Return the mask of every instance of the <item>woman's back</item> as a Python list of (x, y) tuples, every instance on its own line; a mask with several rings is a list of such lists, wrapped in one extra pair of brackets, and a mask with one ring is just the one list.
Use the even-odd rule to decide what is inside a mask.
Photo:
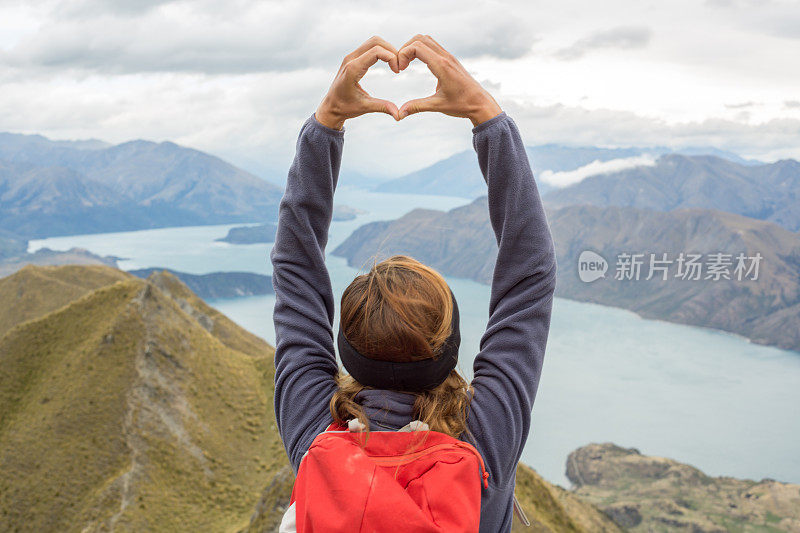
[[(517, 127), (504, 113), (496, 113), (473, 128), (473, 143), (488, 187), (489, 215), (499, 246), (490, 299), (490, 317), (474, 365), (473, 393), (466, 418), (467, 430), (460, 438), (473, 442), (483, 458), (491, 478), (481, 497), (481, 532), (510, 531), (515, 469), (530, 430), (530, 415), (539, 381), (549, 326), (555, 280), (555, 260), (552, 241), (540, 199)], [(339, 389), (333, 332), (334, 300), (323, 258), (343, 146), (343, 131), (324, 126), (312, 116), (302, 128), (281, 207), (276, 241), (271, 255), (274, 267), (276, 347), (276, 383), (275, 410), (281, 436), (295, 472), (314, 438), (334, 420), (328, 405)], [(361, 390), (355, 398), (368, 417), (371, 429), (396, 429), (414, 417), (418, 396), (391, 390)]]

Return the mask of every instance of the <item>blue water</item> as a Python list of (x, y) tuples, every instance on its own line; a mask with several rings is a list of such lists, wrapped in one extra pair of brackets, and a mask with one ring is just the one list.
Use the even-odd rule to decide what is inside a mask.
[[(766, 477), (800, 483), (800, 354), (752, 344), (739, 337), (709, 330), (643, 319), (628, 311), (556, 298), (543, 376), (533, 414), (532, 432), (522, 458), (549, 480), (568, 486), (564, 472), (565, 458), (572, 449), (590, 442), (612, 442), (653, 455), (666, 456), (695, 465), (710, 474), (759, 479)], [(269, 245), (233, 245), (213, 241), (225, 235), (232, 224), (52, 238), (30, 242), (30, 251), (45, 246), (60, 250), (78, 246), (99, 254), (123, 257), (120, 266), (125, 269), (160, 266), (193, 273), (230, 270), (270, 273)], [(337, 192), (337, 201), (370, 211), (353, 221), (332, 223), (328, 250), (332, 250), (355, 229), (367, 221), (394, 219), (416, 207), (450, 209), (466, 202), (463, 198), (384, 194), (344, 188)], [(488, 316), (489, 287), (468, 280), (447, 278), (460, 303), (462, 325), (461, 370), (468, 375)], [(271, 319), (274, 297), (264, 296), (212, 301), (212, 305), (249, 330), (274, 343), (274, 331)], [(348, 267), (344, 259), (328, 255), (327, 262), (337, 301), (358, 270)]]

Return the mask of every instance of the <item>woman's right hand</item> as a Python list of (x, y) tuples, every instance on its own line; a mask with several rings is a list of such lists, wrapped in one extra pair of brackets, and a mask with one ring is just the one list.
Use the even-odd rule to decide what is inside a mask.
[(427, 65), (432, 74), (438, 79), (435, 93), (430, 96), (409, 101), (401, 106), (399, 119), (414, 113), (429, 111), (440, 112), (451, 116), (469, 118), (475, 126), (500, 114), (502, 110), (494, 99), (467, 71), (460, 62), (429, 35), (417, 35), (405, 44), (398, 53), (400, 71), (406, 69), (410, 62), (417, 58)]
[(359, 82), (371, 67), (379, 60), (385, 61), (395, 73), (399, 73), (397, 50), (382, 38), (375, 36), (368, 40), (353, 52), (345, 57), (339, 70), (327, 94), (315, 113), (316, 120), (325, 126), (335, 129), (342, 130), (345, 120), (369, 113), (376, 112), (387, 113), (399, 121), (399, 113), (395, 104), (389, 101), (372, 97), (360, 86)]

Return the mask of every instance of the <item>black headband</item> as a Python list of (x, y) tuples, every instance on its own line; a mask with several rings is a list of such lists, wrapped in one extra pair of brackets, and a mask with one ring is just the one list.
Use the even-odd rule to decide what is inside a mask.
[(345, 337), (340, 324), (337, 340), (340, 357), (345, 368), (355, 380), (364, 385), (380, 389), (385, 389), (416, 392), (433, 389), (442, 383), (457, 364), (460, 341), (459, 314), (456, 300), (451, 290), (453, 305), (451, 332), (444, 344), (440, 356), (409, 362), (396, 362), (372, 359), (361, 354), (352, 347)]

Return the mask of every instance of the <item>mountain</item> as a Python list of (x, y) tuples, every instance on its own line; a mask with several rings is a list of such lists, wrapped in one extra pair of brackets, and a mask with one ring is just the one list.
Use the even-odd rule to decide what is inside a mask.
[(35, 154), (40, 158), (56, 157), (64, 151), (77, 150), (90, 150), (106, 148), (112, 145), (95, 139), (72, 141), (74, 140), (52, 140), (37, 134), (19, 134), (0, 132), (0, 160), (13, 160), (19, 158), (28, 158), (28, 154)]
[[(193, 531), (223, 531), (257, 533), (275, 530), (289, 501), (293, 479), (275, 424), (272, 404), (274, 371), (272, 348), (203, 302), (174, 276), (161, 270), (144, 280), (106, 266), (26, 267), (0, 282), (0, 360), (0, 516), (3, 530), (83, 532), (122, 531), (184, 532)], [(517, 496), (531, 521), (539, 532), (620, 532), (619, 528), (604, 514), (566, 490), (546, 482), (531, 469), (520, 464), (517, 474)], [(514, 531), (524, 531), (515, 519)]]
[(694, 467), (669, 459), (645, 456), (635, 449), (627, 449), (609, 443), (584, 446), (571, 453), (567, 461), (567, 476), (575, 486), (574, 493), (598, 505), (621, 526), (632, 532), (655, 532), (690, 531), (711, 533), (773, 531), (800, 531), (800, 486), (766, 479), (759, 482), (725, 477), (710, 477)]
[(75, 143), (50, 141), (42, 137), (1, 134), (0, 139), (0, 227), (30, 238), (72, 234), (120, 231), (157, 227), (275, 220), (281, 189), (214, 156), (168, 142), (133, 141), (113, 146), (94, 143)]
[[(66, 267), (50, 268), (29, 267), (0, 282), (0, 291), (9, 294), (9, 284), (18, 291), (5, 300), (14, 308), (21, 297), (35, 318), (20, 320), (0, 340), (0, 512), (7, 527), (19, 531), (222, 531), (246, 525), (266, 477), (285, 464), (285, 456), (272, 420), (272, 348), (203, 303), (169, 274), (156, 275), (148, 282), (109, 268)], [(65, 303), (64, 291), (77, 296)]]
[[(476, 154), (472, 149), (456, 154), (415, 172), (379, 184), (374, 190), (381, 192), (430, 194), (456, 196), (475, 198), (486, 194), (486, 186), (479, 168)], [(536, 175), (546, 170), (555, 172), (574, 170), (594, 161), (604, 161), (641, 155), (647, 152), (636, 148), (622, 148), (610, 149), (591, 147), (572, 147), (554, 144), (548, 144), (539, 146), (525, 147), (533, 170)], [(540, 192), (549, 191), (549, 185), (539, 182)]]
[(665, 211), (695, 207), (715, 209), (773, 222), (793, 231), (800, 231), (800, 161), (784, 160), (771, 164), (743, 165), (713, 156), (687, 156), (672, 154), (660, 157), (654, 166), (642, 166), (611, 173), (589, 177), (574, 185), (558, 190), (551, 190), (544, 196), (547, 203), (557, 206), (581, 204), (627, 206)]
[(129, 273), (141, 278), (147, 278), (155, 273), (166, 272), (176, 277), (201, 299), (234, 298), (238, 297), (270, 294), (274, 293), (270, 276), (248, 272), (214, 272), (200, 275), (159, 268), (130, 270)]
[[(585, 206), (548, 208), (548, 217), (554, 238), (559, 268), (556, 296), (630, 309), (645, 317), (719, 329), (746, 336), (755, 342), (800, 351), (800, 236), (774, 224), (719, 211), (692, 209), (663, 212), (632, 208)], [(332, 252), (346, 258), (350, 265), (358, 268), (372, 261), (396, 253), (408, 254), (450, 276), (467, 278), (490, 284), (497, 250), (494, 235), (488, 220), (487, 199), (482, 197), (470, 204), (446, 212), (417, 209), (394, 221), (373, 222), (360, 227)], [(739, 252), (753, 258), (757, 253), (762, 255), (758, 279), (737, 281), (732, 274), (735, 264), (729, 267), (729, 279), (693, 281), (674, 277), (677, 272), (676, 258), (680, 252), (704, 254), (704, 261), (708, 261), (710, 254), (721, 252), (732, 254), (731, 262)], [(617, 257), (622, 252), (660, 255), (666, 252), (673, 263), (666, 282), (659, 275), (645, 281), (649, 262), (641, 267), (642, 275), (640, 280), (614, 280)], [(579, 254), (586, 249), (599, 253), (608, 262), (609, 274), (591, 283), (580, 282), (577, 271)]]
[[(486, 194), (486, 186), (479, 169), (475, 151), (468, 150), (456, 154), (422, 169), (397, 178), (380, 183), (374, 189), (379, 192), (433, 194), (476, 198)], [(735, 154), (714, 148), (694, 147), (674, 150), (666, 147), (624, 148), (603, 148), (588, 146), (568, 146), (557, 143), (525, 147), (534, 174), (538, 176), (546, 171), (557, 172), (572, 171), (596, 161), (603, 162), (646, 155), (654, 157), (669, 153), (702, 154), (711, 154), (744, 165), (757, 163), (740, 157)], [(540, 180), (538, 183), (541, 194), (555, 189), (549, 184)]]
[(120, 281), (130, 279), (123, 271), (103, 266), (77, 266), (41, 267), (28, 265), (11, 276), (0, 278), (0, 301), (7, 303), (0, 307), (0, 340), (12, 328), (16, 325), (45, 315), (68, 304), (94, 290)]

